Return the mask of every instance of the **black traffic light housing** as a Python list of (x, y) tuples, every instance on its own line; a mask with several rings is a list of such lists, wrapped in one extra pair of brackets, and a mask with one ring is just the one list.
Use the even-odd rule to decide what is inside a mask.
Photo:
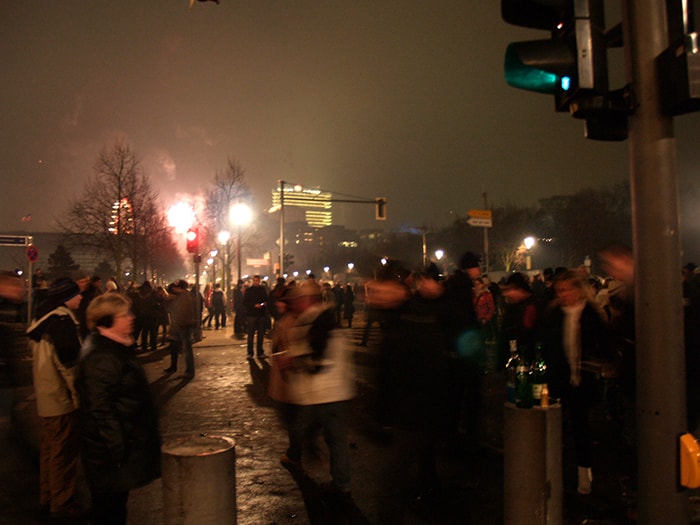
[(386, 220), (387, 216), (386, 215), (386, 207), (387, 201), (385, 197), (375, 198), (375, 220)]
[(514, 87), (527, 90), (555, 95), (555, 110), (560, 111), (569, 111), (569, 104), (580, 95), (603, 94), (608, 90), (607, 69), (607, 52), (605, 38), (604, 9), (602, 0), (502, 0), (501, 6), (502, 16), (505, 21), (514, 25), (550, 31), (550, 39), (510, 43), (506, 51), (505, 68), (506, 81)]
[(555, 111), (569, 112), (576, 118), (586, 119), (586, 137), (601, 140), (619, 140), (627, 137), (626, 118), (630, 111), (630, 97), (627, 89), (610, 92), (608, 84), (607, 50), (610, 38), (605, 29), (603, 0), (501, 0), (502, 18), (508, 23), (519, 26), (551, 31), (549, 39), (510, 43), (507, 49), (504, 68), (506, 81), (509, 85), (525, 90), (554, 95)]
[(188, 253), (192, 253), (197, 254), (199, 253), (199, 233), (197, 228), (190, 228), (186, 235), (186, 248)]
[(697, 1), (673, 0), (666, 0), (669, 46), (657, 58), (658, 77), (662, 111), (668, 116), (675, 116), (691, 112), (700, 111), (700, 40), (700, 6)]

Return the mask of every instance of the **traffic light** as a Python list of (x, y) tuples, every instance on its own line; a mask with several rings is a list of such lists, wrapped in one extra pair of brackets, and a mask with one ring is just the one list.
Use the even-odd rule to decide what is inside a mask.
[(675, 116), (691, 112), (700, 111), (700, 84), (698, 80), (698, 73), (700, 69), (700, 55), (698, 51), (698, 32), (700, 28), (700, 7), (697, 3), (678, 0), (666, 1), (669, 46), (656, 58), (662, 111), (669, 116)]
[(386, 220), (386, 207), (387, 201), (385, 197), (375, 198), (375, 220)]
[(192, 228), (187, 231), (186, 237), (186, 244), (187, 252), (197, 254), (199, 253), (199, 234), (198, 229)]
[(285, 253), (283, 259), (284, 265), (285, 271), (294, 265), (294, 255), (287, 253)]
[(607, 51), (605, 35), (603, 0), (501, 0), (502, 19), (513, 25), (550, 31), (550, 39), (510, 43), (507, 48), (505, 58), (505, 79), (509, 85), (525, 90), (554, 95), (556, 111), (570, 111), (570, 104), (578, 98), (594, 95), (605, 95), (608, 90), (607, 67)]

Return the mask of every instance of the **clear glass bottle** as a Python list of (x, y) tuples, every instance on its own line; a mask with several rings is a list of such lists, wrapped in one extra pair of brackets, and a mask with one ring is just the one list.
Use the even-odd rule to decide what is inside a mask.
[(523, 347), (518, 349), (519, 361), (516, 370), (515, 395), (515, 403), (518, 408), (531, 408), (533, 404), (532, 377), (532, 369), (531, 364), (524, 358), (527, 354), (527, 349)]
[(516, 403), (516, 379), (517, 371), (520, 361), (518, 353), (517, 340), (510, 340), (509, 343), (510, 356), (506, 364), (505, 370), (506, 380), (506, 400), (511, 403)]

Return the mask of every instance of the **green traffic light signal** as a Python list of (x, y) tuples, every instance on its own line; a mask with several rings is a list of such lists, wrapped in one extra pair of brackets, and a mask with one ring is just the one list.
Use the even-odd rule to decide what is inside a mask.
[(567, 77), (569, 86), (571, 79), (570, 72), (576, 65), (576, 58), (570, 47), (556, 40), (540, 40), (514, 43), (509, 44), (506, 51), (504, 69), (506, 82), (513, 87), (529, 91), (553, 95), (557, 94), (562, 88), (562, 79)]

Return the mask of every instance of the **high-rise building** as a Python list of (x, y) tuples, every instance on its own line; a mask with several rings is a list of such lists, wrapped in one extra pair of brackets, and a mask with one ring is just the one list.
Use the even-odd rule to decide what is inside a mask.
[[(285, 183), (284, 186), (284, 203), (286, 220), (290, 222), (305, 222), (310, 226), (317, 228), (333, 225), (332, 208), (332, 193), (315, 188), (306, 187)], [(281, 194), (279, 185), (272, 193), (273, 203), (273, 207), (277, 207), (281, 205)]]

